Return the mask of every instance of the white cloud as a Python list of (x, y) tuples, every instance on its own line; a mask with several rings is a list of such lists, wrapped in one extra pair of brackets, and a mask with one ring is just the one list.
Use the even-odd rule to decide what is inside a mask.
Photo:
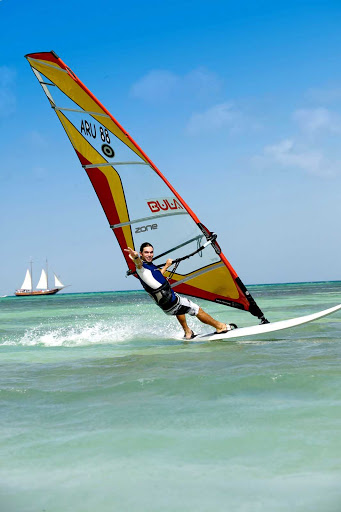
[(310, 134), (313, 134), (318, 132), (341, 133), (341, 121), (337, 115), (329, 110), (320, 106), (319, 108), (309, 109), (300, 109), (295, 111), (293, 115), (293, 119), (297, 122), (301, 130)]
[(183, 87), (185, 91), (189, 94), (193, 93), (200, 97), (209, 97), (217, 94), (221, 91), (223, 86), (223, 82), (218, 76), (218, 75), (203, 68), (199, 68), (190, 72), (183, 77)]
[(2, 66), (0, 69), (0, 116), (4, 117), (11, 114), (15, 110), (16, 104), (16, 99), (13, 90), (15, 79), (15, 72), (6, 66)]
[(236, 108), (232, 102), (225, 102), (214, 106), (201, 113), (194, 113), (189, 120), (187, 126), (187, 132), (191, 135), (195, 135), (215, 131), (224, 128), (228, 129), (231, 133), (239, 131), (242, 127), (243, 123), (243, 114)]
[(199, 68), (184, 75), (178, 75), (167, 70), (152, 70), (134, 84), (131, 88), (131, 94), (135, 97), (150, 102), (156, 102), (165, 101), (183, 95), (188, 96), (205, 97), (210, 97), (217, 94), (221, 90), (222, 82), (217, 75), (203, 68)]
[(332, 176), (340, 173), (341, 167), (341, 162), (332, 162), (325, 157), (322, 151), (297, 145), (292, 139), (286, 139), (277, 144), (265, 146), (262, 155), (254, 158), (253, 160), (258, 166), (287, 169), (296, 169), (311, 174), (322, 176)]
[(151, 102), (168, 99), (177, 88), (180, 80), (178, 76), (171, 72), (164, 70), (153, 70), (142, 78), (131, 87), (131, 94), (135, 97)]
[(322, 103), (328, 104), (333, 103), (341, 99), (341, 87), (331, 87), (327, 88), (312, 88), (307, 91), (306, 96), (309, 99), (317, 102), (321, 104)]

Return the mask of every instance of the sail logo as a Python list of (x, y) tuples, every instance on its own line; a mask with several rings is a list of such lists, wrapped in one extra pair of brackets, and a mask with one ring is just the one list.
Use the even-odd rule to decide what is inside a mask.
[(156, 224), (150, 224), (152, 225), (141, 226), (136, 228), (135, 231), (136, 235), (138, 233), (142, 233), (148, 231), (149, 229), (152, 230), (158, 229), (158, 225)]
[(177, 199), (173, 198), (164, 198), (162, 199), (155, 199), (147, 201), (148, 206), (151, 212), (153, 213), (157, 213), (165, 211), (174, 211), (174, 213), (180, 213), (184, 208), (180, 202)]

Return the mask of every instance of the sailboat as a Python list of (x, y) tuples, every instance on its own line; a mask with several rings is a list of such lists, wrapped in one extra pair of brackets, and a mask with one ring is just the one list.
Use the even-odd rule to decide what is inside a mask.
[[(128, 247), (139, 250), (140, 244), (148, 240), (158, 252), (153, 262), (161, 267), (162, 258), (171, 257), (175, 266), (164, 274), (173, 288), (178, 292), (249, 312), (260, 321), (261, 325), (253, 326), (252, 334), (291, 327), (290, 320), (280, 326), (269, 323), (264, 314), (222, 251), (217, 241), (217, 235), (205, 226), (167, 179), (127, 132), (80, 80), (76, 75), (58, 56), (54, 51), (25, 55), (49, 102), (59, 119), (77, 155), (93, 186), (105, 213), (110, 227), (117, 240), (128, 268), (128, 275), (135, 275), (135, 266), (124, 249)], [(340, 309), (341, 304), (332, 310), (326, 310), (320, 317)], [(301, 318), (293, 325), (299, 325), (305, 321)], [(310, 321), (316, 319), (308, 315)], [(242, 329), (232, 331), (240, 333)]]
[(32, 262), (30, 262), (30, 268), (27, 269), (25, 277), (21, 288), (16, 290), (15, 293), (16, 296), (32, 296), (51, 295), (55, 294), (61, 290), (66, 287), (59, 279), (54, 273), (54, 286), (56, 287), (50, 289), (48, 286), (48, 265), (46, 260), (46, 271), (43, 267), (40, 277), (35, 290), (33, 290), (32, 279)]

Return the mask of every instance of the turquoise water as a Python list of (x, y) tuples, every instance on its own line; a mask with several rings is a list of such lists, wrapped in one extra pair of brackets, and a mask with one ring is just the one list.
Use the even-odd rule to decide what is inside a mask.
[[(113, 292), (108, 293), (68, 294), (46, 297), (0, 299), (0, 439), (1, 451), (0, 474), (0, 511), (5, 512), (160, 512), (250, 512), (338, 512), (341, 508), (341, 389), (340, 368), (341, 346), (341, 312), (310, 324), (263, 338), (225, 342), (184, 342), (179, 339), (180, 331), (176, 320), (163, 314), (143, 292)], [(253, 286), (249, 288), (268, 318), (273, 321), (304, 315), (341, 303), (341, 282)], [(249, 314), (202, 301), (198, 303), (219, 320), (235, 322), (241, 327), (255, 322)], [(191, 318), (188, 322), (197, 333), (201, 323)]]

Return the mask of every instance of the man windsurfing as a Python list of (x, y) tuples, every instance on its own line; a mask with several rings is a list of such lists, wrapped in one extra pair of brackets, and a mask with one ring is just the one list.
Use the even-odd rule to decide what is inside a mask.
[(164, 275), (165, 272), (173, 263), (172, 259), (168, 259), (164, 267), (160, 269), (152, 263), (154, 255), (154, 248), (150, 243), (146, 242), (140, 246), (140, 254), (129, 247), (125, 251), (129, 252), (129, 256), (133, 261), (136, 267), (137, 276), (145, 290), (150, 294), (157, 304), (166, 314), (175, 316), (184, 330), (184, 339), (192, 339), (196, 336), (187, 324), (186, 318), (186, 314), (197, 317), (202, 323), (207, 324), (215, 328), (217, 334), (224, 333), (236, 328), (236, 324), (225, 324), (214, 319), (199, 306), (190, 300), (175, 293)]

